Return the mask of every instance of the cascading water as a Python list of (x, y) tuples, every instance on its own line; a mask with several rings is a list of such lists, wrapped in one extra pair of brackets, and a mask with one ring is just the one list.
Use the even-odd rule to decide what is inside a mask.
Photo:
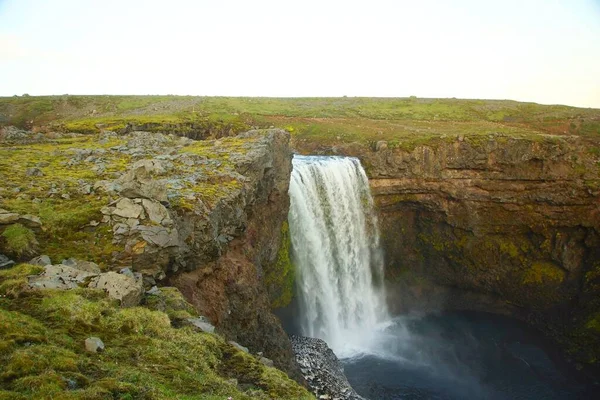
[(324, 339), (339, 357), (345, 357), (362, 352), (370, 345), (378, 325), (388, 319), (383, 290), (383, 268), (379, 242), (378, 228), (366, 175), (358, 159), (346, 157), (295, 156), (289, 192), (291, 202), (289, 216), (291, 238), (297, 273), (297, 287), (302, 316), (300, 325), (304, 335)]

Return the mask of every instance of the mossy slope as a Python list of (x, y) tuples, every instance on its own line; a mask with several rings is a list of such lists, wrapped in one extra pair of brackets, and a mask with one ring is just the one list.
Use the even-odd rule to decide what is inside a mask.
[[(19, 399), (173, 399), (247, 399), (251, 398), (274, 399), (309, 399), (311, 395), (280, 371), (263, 366), (252, 356), (238, 351), (217, 335), (195, 332), (189, 327), (174, 329), (167, 314), (142, 307), (123, 309), (105, 297), (102, 292), (90, 290), (25, 292), (20, 289), (27, 275), (41, 271), (39, 267), (23, 264), (0, 273), (0, 385), (0, 398)], [(84, 349), (84, 339), (90, 336), (101, 337), (107, 349), (100, 353), (87, 353)]]

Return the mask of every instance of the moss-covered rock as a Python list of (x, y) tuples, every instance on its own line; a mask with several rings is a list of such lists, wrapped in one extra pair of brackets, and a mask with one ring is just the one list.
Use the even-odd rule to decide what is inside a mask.
[[(0, 288), (11, 297), (0, 299), (0, 361), (3, 366), (0, 375), (3, 398), (42, 398), (97, 399), (128, 398), (159, 399), (178, 398), (200, 399), (299, 398), (312, 398), (306, 390), (292, 381), (283, 373), (260, 364), (254, 357), (238, 351), (219, 336), (196, 332), (190, 328), (174, 329), (168, 314), (142, 307), (123, 309), (99, 291), (84, 289), (65, 291), (45, 290), (33, 292), (23, 291), (23, 284), (29, 274), (39, 272), (40, 268), (23, 264), (7, 271), (0, 271)], [(89, 336), (101, 337), (106, 346), (105, 351), (95, 354), (85, 352), (84, 341)], [(192, 309), (177, 295), (172, 295), (173, 300), (164, 301), (174, 307)]]
[(31, 258), (37, 255), (39, 250), (39, 244), (33, 231), (19, 223), (8, 226), (0, 235), (3, 240), (3, 251), (7, 254), (15, 257), (18, 259)]

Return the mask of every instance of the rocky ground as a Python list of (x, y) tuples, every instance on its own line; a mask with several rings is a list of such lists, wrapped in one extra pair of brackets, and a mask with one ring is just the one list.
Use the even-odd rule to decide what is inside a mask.
[[(278, 321), (270, 312), (272, 302), (290, 289), (281, 286), (290, 284), (288, 279), (269, 279), (291, 273), (281, 255), (289, 256), (282, 239), (288, 204), (287, 191), (291, 161), (288, 133), (277, 130), (254, 131), (233, 137), (200, 141), (165, 134), (135, 131), (121, 136), (107, 130), (97, 135), (64, 134), (53, 132), (40, 134), (8, 127), (0, 130), (0, 170), (5, 178), (0, 186), (0, 263), (10, 276), (22, 261), (41, 265), (32, 276), (12, 279), (1, 295), (18, 298), (28, 296), (31, 290), (53, 293), (57, 290), (103, 291), (123, 307), (133, 307), (141, 303), (154, 304), (157, 292), (181, 289), (187, 300), (187, 313), (202, 314), (201, 318), (186, 314), (184, 318), (162, 306), (159, 311), (168, 313), (171, 325), (216, 332), (240, 343), (257, 356), (257, 362), (278, 366), (300, 380), (289, 342)], [(256, 377), (239, 384), (240, 391), (253, 390), (261, 372), (240, 363), (240, 368)]]

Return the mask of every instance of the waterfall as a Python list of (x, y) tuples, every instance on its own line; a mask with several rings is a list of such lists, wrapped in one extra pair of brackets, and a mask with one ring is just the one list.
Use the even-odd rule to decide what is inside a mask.
[(387, 314), (383, 290), (383, 266), (379, 242), (379, 234), (367, 177), (358, 159), (347, 157), (294, 156), (290, 192), (290, 203), (289, 222), (296, 274), (297, 290), (301, 312), (300, 325), (304, 335), (324, 339), (339, 357), (346, 357), (363, 352), (370, 344), (377, 326), (386, 320)]

